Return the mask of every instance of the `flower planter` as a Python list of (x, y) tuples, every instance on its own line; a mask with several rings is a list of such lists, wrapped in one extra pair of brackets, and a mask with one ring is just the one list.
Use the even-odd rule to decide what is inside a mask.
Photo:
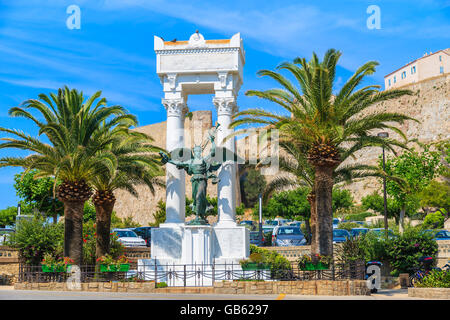
[(42, 265), (42, 271), (47, 273), (56, 272), (66, 272), (67, 269), (71, 270), (70, 269), (71, 265), (69, 264), (67, 265), (62, 266), (60, 265), (56, 266), (52, 265)]
[(330, 265), (319, 262), (316, 264), (310, 263), (312, 262), (308, 262), (304, 265), (306, 266), (300, 266), (300, 269), (303, 270), (307, 271), (322, 270), (328, 270)]
[(244, 271), (261, 270), (270, 270), (270, 266), (266, 264), (252, 263), (246, 263), (248, 264), (244, 264), (241, 266)]
[(118, 268), (117, 265), (111, 265), (101, 264), (100, 267), (100, 271), (103, 272), (126, 272), (129, 270), (130, 266), (129, 264), (120, 264)]

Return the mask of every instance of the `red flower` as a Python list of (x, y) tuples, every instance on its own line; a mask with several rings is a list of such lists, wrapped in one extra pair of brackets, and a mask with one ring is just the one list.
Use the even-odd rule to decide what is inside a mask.
[(88, 241), (85, 239), (83, 239), (83, 242), (86, 243)]

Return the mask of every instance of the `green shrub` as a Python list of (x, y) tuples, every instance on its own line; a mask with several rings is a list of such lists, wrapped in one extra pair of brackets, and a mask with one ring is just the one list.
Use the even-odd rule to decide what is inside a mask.
[(366, 258), (365, 242), (364, 237), (351, 237), (346, 241), (342, 243), (337, 246), (336, 253), (336, 260), (340, 262), (345, 263), (360, 261), (365, 262)]
[[(28, 265), (39, 265), (45, 254), (50, 254), (56, 259), (63, 258), (64, 244), (64, 223), (51, 224), (45, 223), (42, 218), (35, 217), (32, 221), (23, 220), (17, 228), (16, 232), (12, 235), (10, 241), (11, 245), (19, 250), (19, 254), (23, 262)], [(95, 265), (96, 237), (95, 227), (92, 221), (83, 225), (83, 263), (89, 265)], [(124, 253), (124, 247), (117, 239), (117, 235), (111, 235), (110, 250), (110, 255), (117, 258)]]
[(50, 253), (56, 258), (62, 258), (63, 254), (64, 225), (63, 223), (53, 224), (46, 224), (42, 218), (35, 217), (33, 220), (23, 220), (17, 228), (15, 233), (11, 236), (10, 243), (12, 246), (18, 249), (20, 258), (26, 265), (39, 265), (46, 253)]
[(271, 271), (272, 277), (276, 276), (277, 271), (281, 270), (288, 271), (292, 270), (291, 263), (284, 257), (275, 251), (265, 249), (258, 247), (254, 245), (250, 245), (250, 254), (252, 255), (256, 253), (260, 254), (262, 258), (261, 262), (269, 265)]
[(344, 229), (349, 231), (354, 228), (359, 228), (362, 226), (354, 222), (343, 222), (345, 223), (341, 223), (338, 225), (338, 229)]
[(366, 218), (369, 217), (373, 216), (374, 214), (370, 212), (361, 212), (363, 213), (359, 213), (346, 215), (344, 217), (345, 220), (360, 221), (365, 221)]
[(366, 262), (371, 261), (389, 261), (388, 254), (386, 248), (386, 241), (383, 237), (379, 237), (374, 234), (369, 232), (362, 237), (362, 241), (360, 243), (365, 253), (364, 254)]
[(433, 270), (428, 274), (415, 285), (418, 287), (439, 288), (450, 288), (450, 273), (449, 271), (437, 270)]
[(156, 284), (156, 288), (163, 288), (168, 287), (167, 283), (165, 282), (159, 282), (157, 283)]
[(390, 239), (386, 241), (386, 251), (392, 270), (391, 274), (397, 276), (401, 273), (411, 273), (420, 266), (418, 259), (422, 256), (432, 256), (434, 259), (439, 247), (430, 234), (421, 232), (416, 228), (407, 228), (404, 233), (395, 238)]
[(435, 211), (437, 212), (429, 213), (425, 218), (422, 227), (426, 229), (430, 229), (443, 228), (444, 226), (445, 217), (444, 216), (440, 211)]
[(8, 225), (12, 225), (15, 224), (15, 220), (17, 213), (17, 207), (7, 207), (6, 209), (0, 210), (0, 227), (3, 228)]

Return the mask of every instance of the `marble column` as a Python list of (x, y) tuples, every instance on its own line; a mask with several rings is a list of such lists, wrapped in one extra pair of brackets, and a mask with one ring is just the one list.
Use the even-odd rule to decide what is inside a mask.
[[(185, 222), (185, 171), (177, 169), (173, 164), (167, 163), (166, 168), (166, 224), (181, 224)], [(171, 99), (162, 99), (162, 103), (166, 109), (167, 113), (166, 144), (166, 150), (170, 152), (177, 148), (184, 147), (184, 121), (187, 108), (184, 98), (173, 98)]]
[[(224, 163), (217, 173), (220, 180), (218, 184), (218, 219), (217, 226), (223, 227), (236, 226), (235, 213), (236, 215), (236, 200), (235, 196), (236, 188), (236, 165), (232, 158)], [(223, 147), (235, 153), (235, 139), (233, 138), (224, 142), (223, 139), (235, 130), (229, 128), (229, 126), (232, 121), (232, 116), (237, 110), (236, 100), (235, 97), (214, 97), (213, 102), (217, 109), (218, 121), (220, 125), (217, 135), (217, 145)]]

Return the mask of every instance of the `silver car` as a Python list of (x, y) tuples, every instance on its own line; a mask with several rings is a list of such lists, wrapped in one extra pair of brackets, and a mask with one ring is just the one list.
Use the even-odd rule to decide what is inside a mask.
[(274, 228), (272, 236), (272, 246), (297, 246), (306, 245), (306, 240), (304, 236), (299, 227), (293, 226), (278, 226)]
[(133, 231), (129, 229), (114, 229), (113, 232), (117, 234), (118, 238), (118, 241), (124, 245), (122, 246), (129, 247), (146, 247), (146, 243), (144, 239), (143, 239), (139, 236)]

